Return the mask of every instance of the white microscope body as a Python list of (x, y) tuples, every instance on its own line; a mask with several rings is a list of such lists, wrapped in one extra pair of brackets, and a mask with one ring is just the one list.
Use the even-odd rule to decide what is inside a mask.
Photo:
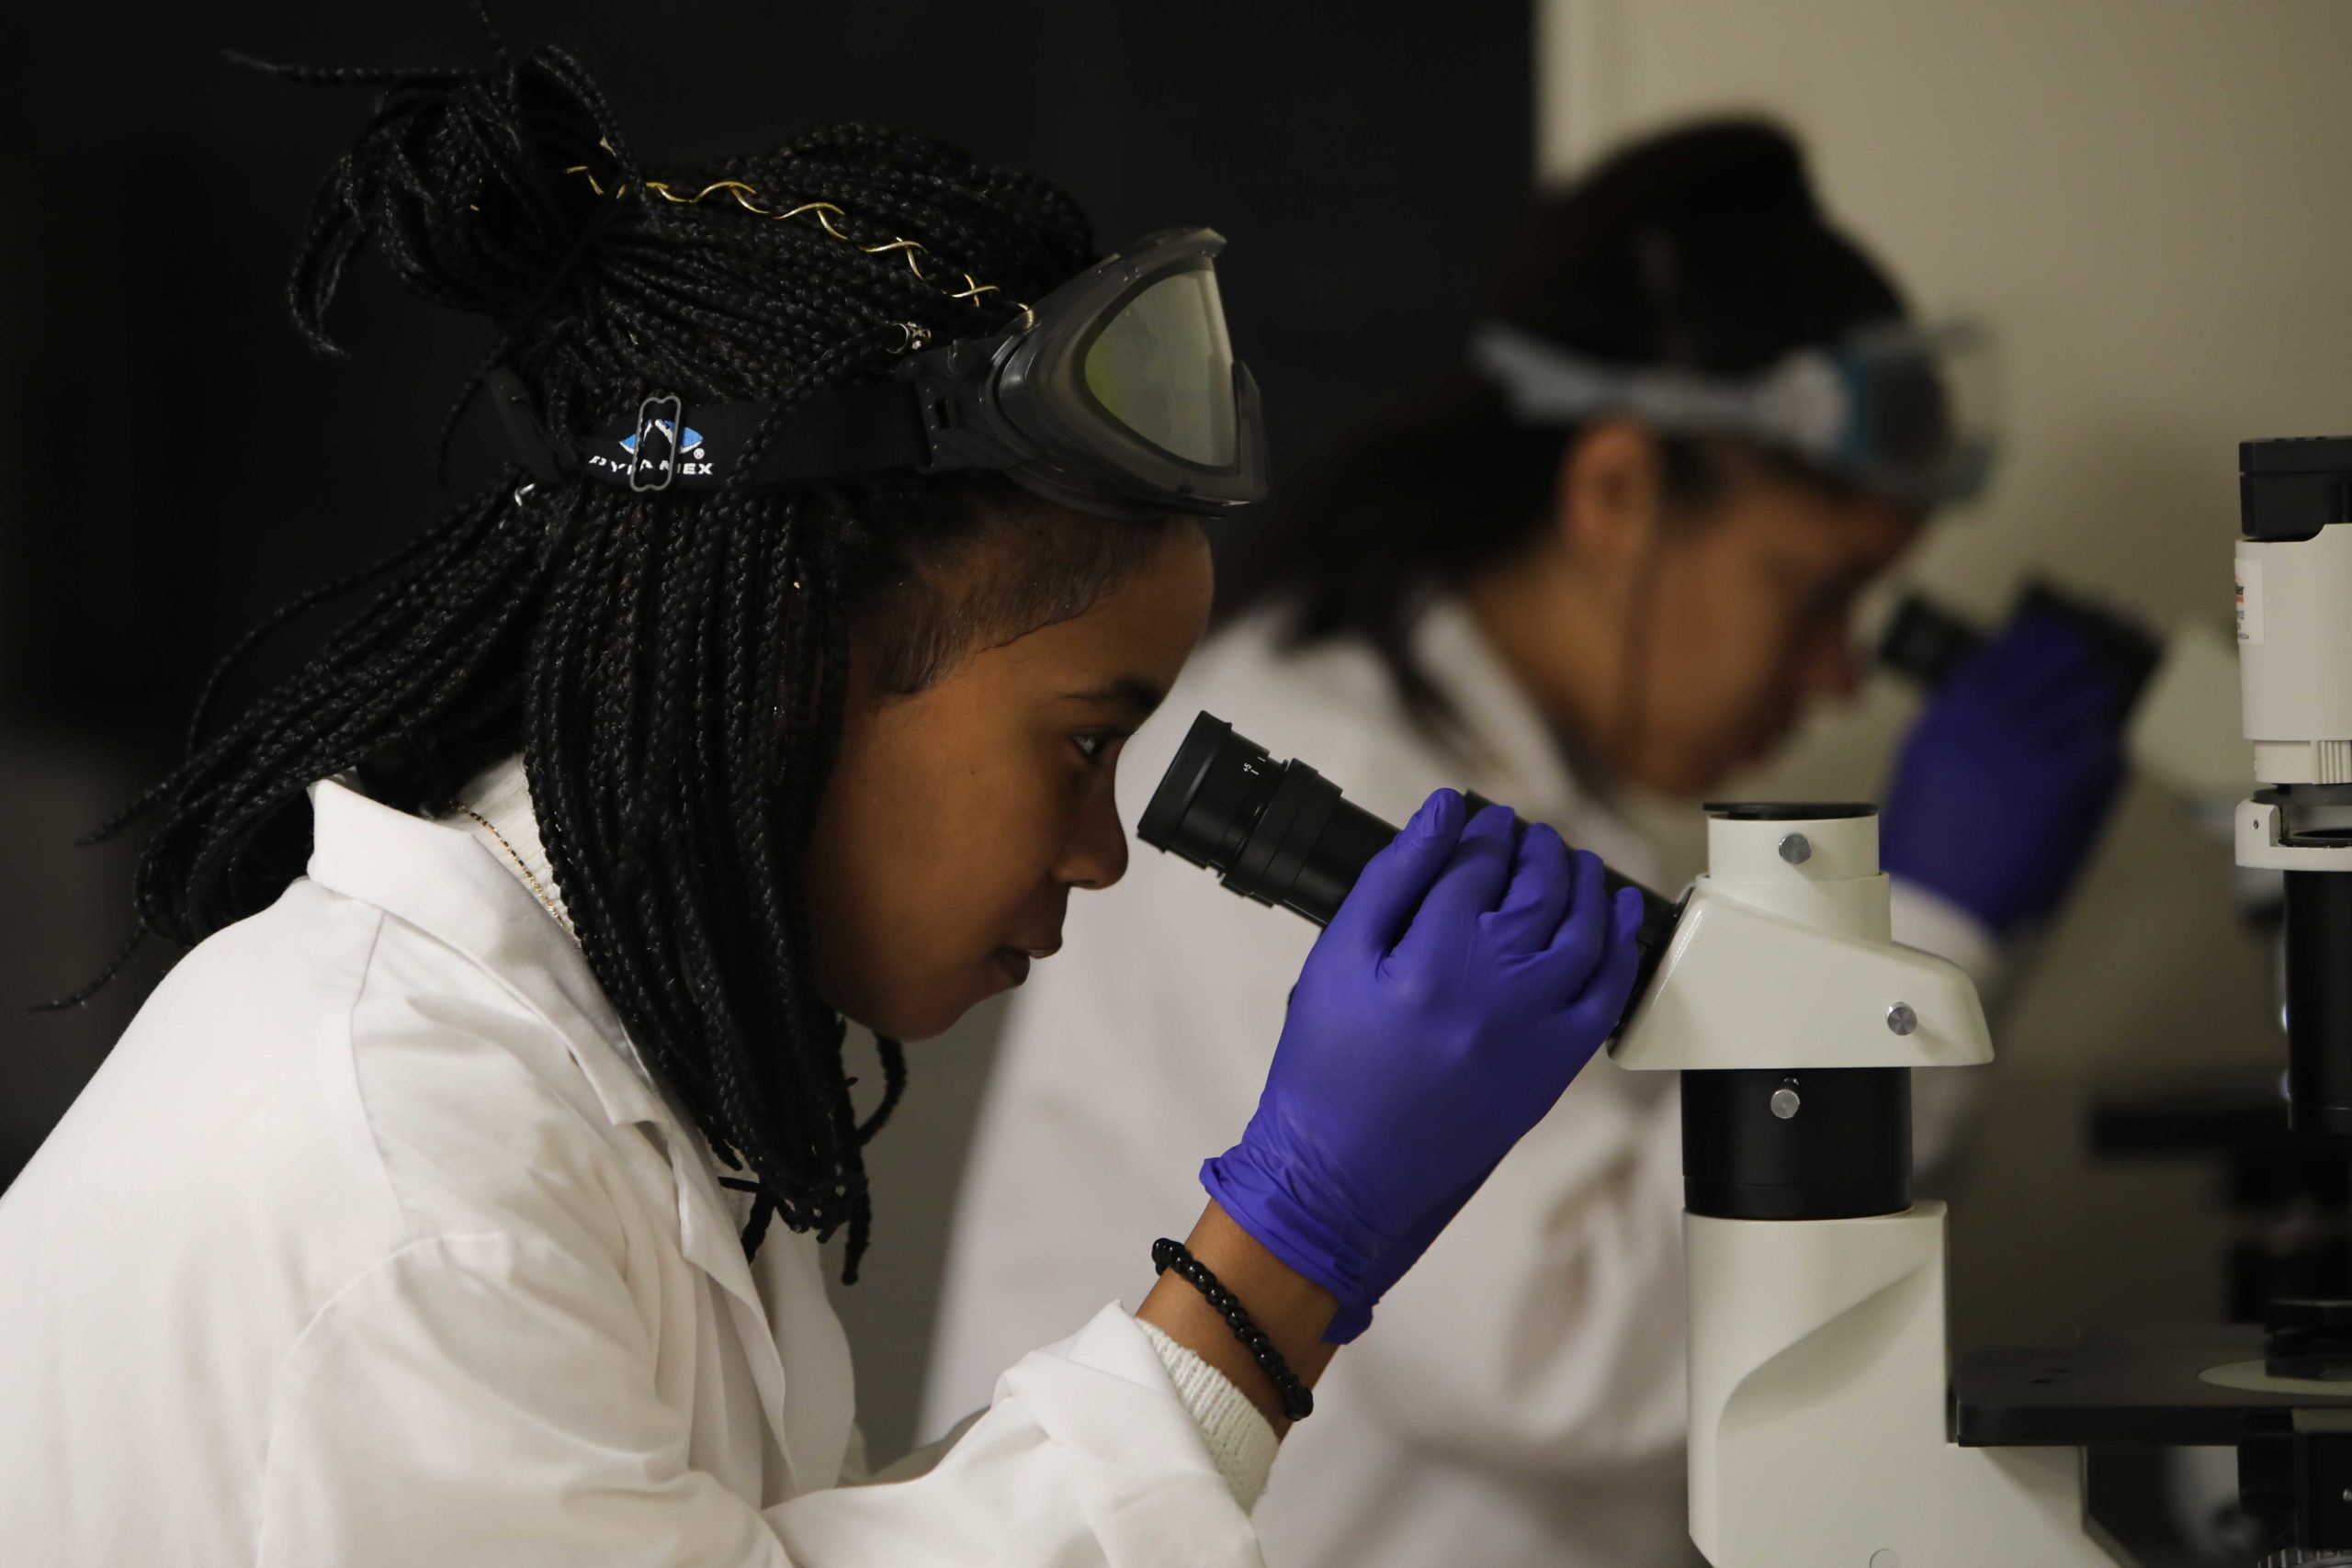
[(1696, 881), (1645, 997), (1611, 1049), (1621, 1067), (1683, 1072), (1690, 1319), (1690, 1495), (1692, 1538), (1715, 1568), (1984, 1568), (1993, 1564), (2113, 1564), (2128, 1561), (2086, 1519), (2080, 1450), (1961, 1448), (1949, 1438), (1944, 1206), (1908, 1201), (1908, 1068), (1981, 1066), (1993, 1055), (1983, 1010), (1970, 980), (1949, 963), (1892, 942), (1875, 814), (1863, 807), (1715, 808), (1710, 820), (1709, 871)]

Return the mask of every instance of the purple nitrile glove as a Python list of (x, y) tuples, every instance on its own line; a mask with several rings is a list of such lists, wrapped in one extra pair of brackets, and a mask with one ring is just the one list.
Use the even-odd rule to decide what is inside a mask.
[(1936, 696), (1904, 744), (1881, 816), (1881, 859), (1884, 870), (1965, 909), (1998, 936), (2050, 913), (2067, 892), (2095, 846), (2125, 775), (2125, 755), (2120, 729), (2122, 679), (2099, 656), (2089, 637), (2063, 615), (2029, 604), (2002, 633), (1972, 654)]
[(1519, 825), (1509, 809), (1490, 807), (1467, 823), (1461, 795), (1440, 790), (1370, 863), (1312, 952), (1303, 970), (1259, 1106), (1238, 1145), (1203, 1166), (1203, 1185), (1233, 1219), (1290, 1267), (1335, 1293), (1341, 1304), (1325, 1338), (1341, 1344), (1362, 1332), (1381, 1292), (1405, 1271), (1508, 1151), (1544, 1114), (1615, 1027), (1634, 986), (1642, 902), (1632, 888), (1609, 898), (1597, 856), (1571, 852), (1549, 827)]

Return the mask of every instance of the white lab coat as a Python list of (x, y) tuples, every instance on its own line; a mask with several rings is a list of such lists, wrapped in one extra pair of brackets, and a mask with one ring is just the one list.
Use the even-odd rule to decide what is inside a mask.
[[(1256, 1517), (1269, 1562), (1285, 1568), (1407, 1568), (1440, 1562), (1607, 1568), (1696, 1561), (1686, 1537), (1679, 1105), (1668, 1076), (1625, 1073), (1600, 1060), (1582, 1075), (1378, 1309), (1370, 1331), (1337, 1357), (1317, 1390), (1317, 1414), (1294, 1428)], [(1064, 950), (1015, 998), (978, 1133), (951, 1249), (924, 1419), (933, 1427), (986, 1390), (991, 1367), (1081, 1303), (1136, 1290), (1133, 1263), (1151, 1233), (1182, 1234), (1203, 1201), (1196, 1168), (1236, 1138), (1253, 1109), (1313, 928), (1292, 914), (1244, 903), (1189, 863), (1139, 850), (1125, 886), (1072, 905)], [(1460, 605), (1437, 605), (1415, 634), (1425, 666), (1470, 727), (1463, 744), (1442, 746), (1408, 722), (1371, 651), (1352, 643), (1280, 653), (1264, 616), (1241, 621), (1203, 649), (1170, 698), (1166, 718), (1133, 740), (1121, 768), (1132, 809), (1156, 782), (1195, 711), (1205, 707), (1280, 755), (1304, 758), (1371, 810), (1399, 822), (1439, 784), (1468, 787), (1544, 820), (1637, 879), (1655, 875), (1653, 847), (1573, 780), (1545, 724)], [(1983, 964), (1991, 950), (1965, 920), (1918, 898), (1900, 898), (1897, 934)], [(1919, 1143), (1930, 1155), (1948, 1134), (1923, 1123)]]
[(267, 910), (202, 942), (165, 980), (82, 1098), (0, 1203), (0, 1560), (51, 1567), (179, 1564), (431, 1568), (506, 1565), (1257, 1564), (1257, 1543), (1150, 1343), (1122, 1310), (1069, 1314), (1076, 1336), (1011, 1366), (986, 1413), (916, 1479), (859, 1485), (850, 1358), (809, 1238), (775, 1227), (751, 1266), (702, 1142), (652, 1086), (572, 941), (479, 840), (327, 783), (315, 787), (316, 848), (309, 873)]

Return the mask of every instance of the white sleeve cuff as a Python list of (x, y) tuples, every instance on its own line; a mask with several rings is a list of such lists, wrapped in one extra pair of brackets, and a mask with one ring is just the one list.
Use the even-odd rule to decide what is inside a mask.
[(1251, 1511), (1266, 1487), (1279, 1442), (1270, 1422), (1230, 1379), (1152, 1324), (1136, 1322), (1164, 1365), (1182, 1402), (1197, 1425), (1214, 1462), (1240, 1509)]

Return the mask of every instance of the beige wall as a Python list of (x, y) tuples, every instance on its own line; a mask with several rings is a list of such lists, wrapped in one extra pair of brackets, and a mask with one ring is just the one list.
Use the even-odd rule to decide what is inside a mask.
[[(1542, 166), (1557, 176), (1623, 135), (1708, 109), (1764, 108), (1808, 141), (1824, 200), (1905, 279), (1916, 306), (1988, 318), (2001, 336), (2007, 458), (1993, 496), (1933, 538), (1915, 575), (1943, 596), (1983, 615), (1999, 610), (2028, 570), (2102, 592), (2155, 621), (2227, 615), (2238, 439), (2352, 431), (2352, 5), (2339, 0), (1542, 0), (1538, 56)], [(2208, 1314), (2223, 1223), (2199, 1168), (2090, 1167), (2083, 1147), (2089, 1084), (2149, 1067), (2279, 1057), (2260, 960), (2231, 927), (2223, 849), (2192, 834), (2168, 799), (2140, 786), (2128, 801), (2082, 894), (2003, 1019), (1984, 1137), (1955, 1214), (1956, 1329), (1967, 1342), (2058, 1335), (2081, 1319), (2126, 1322)], [(1909, 712), (1908, 698), (1882, 681), (1755, 789), (1875, 791), (1884, 750)]]

